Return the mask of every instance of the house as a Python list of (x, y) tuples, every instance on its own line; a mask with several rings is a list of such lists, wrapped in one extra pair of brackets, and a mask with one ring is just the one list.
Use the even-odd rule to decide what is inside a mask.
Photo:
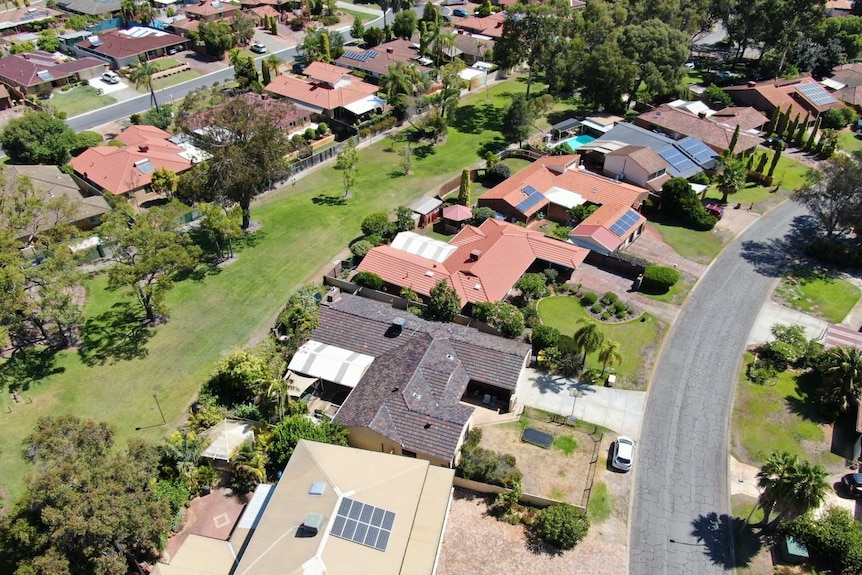
[(385, 102), (376, 96), (378, 87), (360, 80), (350, 74), (350, 69), (320, 62), (313, 62), (303, 71), (308, 80), (286, 75), (278, 76), (264, 89), (270, 94), (290, 100), (298, 107), (349, 123), (385, 106)]
[(31, 52), (8, 55), (0, 59), (0, 81), (18, 94), (24, 95), (48, 92), (55, 87), (64, 86), (84, 80), (98, 77), (106, 68), (105, 62), (97, 58), (87, 57), (76, 59), (60, 56), (40, 50)]
[(603, 204), (570, 232), (569, 241), (576, 245), (604, 255), (608, 255), (631, 244), (643, 231), (647, 219), (629, 206), (617, 204)]
[(121, 0), (58, 0), (56, 3), (59, 8), (67, 12), (88, 16), (97, 16), (109, 19), (112, 14), (121, 12)]
[(862, 109), (862, 63), (856, 62), (840, 65), (834, 68), (832, 77), (822, 80), (822, 84), (831, 91), (832, 96), (849, 106), (857, 108), (857, 110)]
[(178, 174), (192, 168), (192, 162), (187, 158), (188, 152), (181, 147), (169, 141), (170, 134), (153, 126), (133, 125), (121, 132), (115, 139), (126, 144), (122, 147), (108, 146), (99, 146), (87, 149), (69, 162), (80, 185), (87, 189), (132, 199), (139, 204), (157, 198), (149, 188), (152, 178), (152, 173), (157, 169), (167, 169)]
[(1, 84), (0, 85), (0, 111), (8, 109), (13, 107), (14, 103), (10, 94), (6, 86)]
[(246, 420), (225, 420), (207, 430), (203, 435), (207, 443), (205, 448), (201, 453), (201, 458), (206, 459), (214, 468), (226, 470), (230, 468), (230, 462), (234, 453), (245, 444), (255, 442), (254, 428), (255, 422)]
[(791, 80), (776, 79), (759, 82), (750, 82), (745, 85), (728, 87), (723, 89), (737, 105), (750, 106), (764, 113), (770, 118), (776, 108), (780, 108), (783, 113), (789, 109), (791, 118), (800, 113), (800, 120), (808, 113), (813, 119), (823, 112), (829, 109), (842, 108), (843, 104), (824, 90), (822, 86), (809, 76)]
[(266, 17), (271, 17), (281, 20), (281, 13), (270, 4), (260, 4), (243, 11), (252, 20), (255, 26), (263, 26)]
[(430, 71), (428, 65), (421, 63), (427, 59), (419, 57), (417, 46), (410, 41), (399, 38), (367, 50), (355, 47), (347, 47), (344, 53), (335, 62), (338, 66), (351, 70), (358, 70), (373, 78), (379, 78), (388, 74), (389, 66), (396, 62), (402, 62), (409, 65), (414, 63), (421, 72), (426, 73)]
[[(46, 199), (57, 198), (63, 198), (71, 204), (75, 209), (68, 222), (85, 231), (92, 229), (100, 224), (103, 215), (112, 210), (105, 199), (100, 194), (85, 196), (72, 177), (62, 172), (57, 166), (41, 165), (7, 165), (4, 170), (7, 178), (11, 180), (21, 177), (29, 178), (36, 189), (43, 193)], [(48, 229), (58, 223), (57, 214), (53, 215), (40, 224), (37, 230), (22, 230), (19, 239), (27, 238), (30, 234)]]
[(491, 53), (495, 44), (494, 38), (480, 34), (466, 32), (463, 30), (459, 30), (459, 34), (455, 37), (456, 47), (460, 52), (460, 56), (465, 62), (468, 67), (480, 62), (484, 62)]
[(646, 189), (615, 181), (584, 170), (579, 165), (579, 155), (543, 157), (493, 188), (478, 199), (477, 206), (491, 208), (508, 221), (528, 223), (543, 217), (560, 222), (567, 221), (567, 210), (577, 205), (611, 203), (625, 205), (638, 209), (640, 205), (649, 195)]
[(826, 15), (829, 17), (839, 17), (848, 16), (852, 14), (853, 0), (826, 0), (825, 5)]
[(703, 142), (695, 138), (686, 138), (676, 140), (633, 124), (622, 122), (617, 124), (606, 133), (596, 140), (578, 149), (585, 154), (585, 161), (589, 160), (602, 166), (607, 160), (607, 155), (627, 146), (646, 147), (654, 151), (668, 163), (667, 173), (674, 177), (691, 178), (701, 173), (714, 169), (718, 154)]
[(33, 29), (32, 26), (35, 23), (53, 19), (63, 16), (62, 12), (41, 5), (39, 6), (26, 6), (0, 11), (0, 30), (7, 33), (10, 31), (19, 31), (22, 27), (28, 30)]
[(188, 19), (202, 21), (213, 21), (223, 19), (231, 20), (240, 9), (240, 6), (231, 2), (222, 2), (219, 0), (199, 0), (198, 3), (189, 5), (181, 9)]
[[(681, 140), (688, 137), (695, 138), (707, 144), (711, 149), (720, 154), (726, 151), (732, 141), (735, 129), (718, 123), (691, 113), (680, 108), (663, 105), (650, 111), (642, 113), (635, 118), (633, 123), (646, 129), (659, 132), (674, 140)], [(741, 130), (733, 153), (745, 153), (755, 149), (763, 140), (759, 137)]]
[(408, 232), (398, 234), (392, 244), (375, 247), (364, 258), (357, 269), (377, 274), (394, 290), (408, 287), (421, 296), (428, 297), (432, 288), (443, 279), (454, 288), (463, 306), (478, 302), (495, 302), (504, 300), (520, 276), (533, 267), (555, 265), (566, 270), (575, 270), (587, 257), (587, 251), (557, 239), (546, 237), (543, 233), (489, 218), (478, 227), (467, 225), (447, 243)]
[(238, 575), (303, 575), (314, 574), (343, 575), (372, 572), (376, 575), (423, 574), (432, 575), (435, 570), (451, 498), (454, 471), (433, 466), (424, 461), (351, 448), (300, 440), (271, 496), (254, 523), (254, 528), (238, 559), (234, 572)]
[(730, 106), (715, 112), (708, 118), (712, 121), (728, 128), (735, 130), (736, 126), (739, 126), (741, 132), (756, 134), (762, 131), (762, 130), (769, 120), (764, 114), (749, 106), (740, 107), (738, 106)]
[(108, 62), (113, 69), (119, 69), (141, 60), (150, 60), (167, 54), (170, 49), (184, 50), (188, 42), (186, 38), (156, 29), (145, 27), (135, 27), (125, 30), (113, 30), (94, 35), (85, 40), (77, 42), (75, 46), (79, 52), (92, 55)]
[(672, 177), (668, 172), (670, 165), (666, 160), (650, 148), (642, 146), (633, 146), (629, 145), (606, 154), (603, 169), (605, 175), (649, 190), (654, 193), (659, 192), (666, 181)]
[(452, 25), (457, 29), (496, 39), (502, 37), (503, 25), (506, 17), (504, 12), (498, 13), (494, 13), (486, 17), (470, 16), (459, 19)]
[[(476, 405), (509, 412), (516, 404), (520, 372), (529, 363), (531, 352), (529, 345), (451, 323), (430, 322), (376, 300), (348, 294), (340, 294), (319, 308), (320, 323), (304, 346), (319, 348), (324, 345), (344, 352), (340, 360), (324, 359), (314, 362), (291, 362), (291, 371), (324, 378), (323, 372), (340, 373), (358, 356), (370, 358), (335, 416), (335, 421), (348, 429), (350, 445), (368, 450), (419, 458), (444, 467), (455, 467), (462, 443), (472, 421)], [(326, 358), (339, 357), (331, 352)]]

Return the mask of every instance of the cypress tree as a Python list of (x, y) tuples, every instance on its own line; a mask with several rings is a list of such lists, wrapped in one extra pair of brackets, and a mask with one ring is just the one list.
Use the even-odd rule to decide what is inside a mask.
[(469, 207), (471, 202), (471, 183), (469, 170), (463, 170), (462, 173), (457, 203)]
[(740, 131), (740, 126), (738, 123), (737, 125), (731, 139), (728, 149), (729, 155), (732, 155), (738, 142)]
[(776, 168), (781, 154), (781, 148), (784, 147), (779, 144), (776, 148), (767, 174), (767, 177), (771, 178), (774, 174)]
[(272, 16), (270, 20), (270, 25), (269, 30), (271, 34), (276, 35), (278, 34), (277, 24), (277, 20), (275, 16)]
[(821, 124), (821, 119), (818, 115), (818, 117), (815, 121), (814, 125), (807, 141), (804, 147), (804, 151), (811, 152), (814, 147), (815, 140)]
[(756, 170), (759, 174), (764, 174), (764, 170), (765, 170), (768, 159), (768, 153), (764, 153), (760, 155)]
[(800, 118), (800, 114), (797, 113), (786, 134), (785, 141), (791, 143), (796, 133)]
[(794, 143), (797, 147), (801, 147), (805, 136), (805, 131), (809, 124), (810, 120), (810, 113), (806, 113), (806, 115), (804, 119), (800, 125), (798, 131), (795, 135), (794, 139)]
[(789, 116), (792, 104), (788, 104), (787, 112), (781, 112), (776, 126), (775, 133), (777, 137), (782, 138), (785, 131), (786, 131), (789, 120)]
[(327, 63), (331, 62), (330, 44), (328, 35), (327, 31), (324, 30), (320, 37), (321, 44), (321, 48), (320, 52), (322, 60)]
[(780, 107), (776, 107), (773, 111), (772, 115), (764, 130), (767, 137), (775, 133), (776, 128), (778, 124), (781, 113)]
[(264, 86), (270, 85), (271, 81), (271, 73), (269, 65), (264, 60), (261, 65), (262, 77), (262, 81)]

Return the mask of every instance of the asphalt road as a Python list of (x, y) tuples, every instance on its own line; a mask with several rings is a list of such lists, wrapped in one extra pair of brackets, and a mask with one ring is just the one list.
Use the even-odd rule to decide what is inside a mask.
[(790, 262), (794, 239), (807, 232), (804, 207), (788, 201), (762, 217), (718, 257), (692, 293), (668, 337), (657, 364), (649, 394), (637, 451), (632, 515), (630, 525), (630, 571), (632, 575), (725, 573), (733, 570), (730, 529), (737, 527), (730, 517), (728, 465), (728, 428), (740, 359), (758, 311)]

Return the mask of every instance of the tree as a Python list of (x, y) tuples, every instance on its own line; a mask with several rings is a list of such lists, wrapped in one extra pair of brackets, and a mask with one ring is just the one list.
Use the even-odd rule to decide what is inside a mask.
[(574, 332), (573, 341), (577, 349), (583, 352), (582, 364), (586, 364), (586, 359), (588, 354), (597, 351), (601, 346), (605, 338), (604, 334), (601, 332), (597, 323), (587, 320), (581, 320), (584, 325)]
[(461, 311), (462, 306), (460, 298), (456, 291), (445, 279), (441, 279), (430, 291), (430, 297), (426, 311), (428, 318), (434, 321), (449, 322)]
[(12, 54), (26, 53), (34, 51), (36, 49), (36, 45), (31, 41), (26, 41), (13, 43), (9, 49), (9, 53)]
[(37, 43), (37, 47), (41, 50), (54, 53), (60, 50), (61, 43), (54, 30), (49, 29), (41, 31)]
[(531, 4), (519, 2), (509, 8), (503, 26), (502, 35), (496, 43), (493, 55), (496, 64), (508, 70), (524, 60), (528, 67), (526, 98), (529, 98), (532, 84), (535, 73), (541, 72), (541, 64), (555, 53), (556, 40), (560, 34), (561, 19), (556, 16), (554, 7), (543, 4)]
[(232, 29), (226, 20), (221, 19), (212, 21), (202, 20), (199, 27), (199, 37), (204, 44), (207, 55), (218, 59), (222, 59), (227, 51), (233, 47), (235, 41)]
[(416, 101), (427, 88), (429, 84), (427, 76), (421, 72), (415, 64), (398, 61), (390, 65), (386, 75), (380, 78), (380, 86), (387, 102), (392, 106), (397, 117), (404, 118), (415, 108)]
[[(773, 452), (764, 464), (757, 476), (758, 486), (762, 489), (758, 504), (764, 511), (763, 523), (774, 525), (783, 520), (792, 519), (818, 507), (822, 501), (829, 486), (825, 480), (827, 475), (823, 466), (812, 464), (786, 452)], [(770, 522), (771, 514), (777, 510), (778, 514), (774, 522)]]
[(733, 134), (729, 145), (726, 152), (730, 155), (733, 155), (735, 149), (738, 142), (740, 131), (740, 124), (737, 124)]
[(346, 199), (350, 196), (350, 191), (356, 183), (358, 176), (358, 169), (359, 157), (354, 140), (351, 138), (337, 155), (335, 169), (342, 171), (342, 181), (344, 193), (342, 197)]
[(369, 26), (364, 32), (362, 38), (366, 48), (372, 48), (377, 46), (386, 40), (385, 32), (381, 28), (374, 26)]
[(117, 245), (112, 259), (114, 263), (108, 270), (108, 290), (126, 289), (133, 294), (143, 308), (148, 322), (155, 323), (161, 317), (165, 317), (164, 298), (178, 275), (197, 266), (200, 250), (190, 242), (187, 236), (176, 231), (178, 213), (176, 206), (150, 208), (147, 212), (135, 214), (129, 209), (118, 209), (111, 213), (101, 228), (101, 235)]
[(544, 349), (556, 346), (561, 334), (558, 329), (540, 323), (533, 328), (531, 336), (531, 342), (533, 346), (533, 350), (537, 353)]
[(405, 206), (399, 206), (396, 210), (395, 232), (412, 231), (415, 227), (414, 212), (409, 208)]
[(255, 27), (253, 20), (240, 11), (237, 11), (233, 17), (232, 27), (235, 39), (238, 44), (245, 46), (250, 42), (254, 35)]
[(525, 327), (524, 319), (524, 315), (518, 308), (511, 304), (503, 302), (478, 302), (475, 307), (473, 315), (475, 319), (486, 323), (507, 338), (517, 338), (522, 334)]
[(836, 346), (827, 351), (818, 371), (822, 377), (824, 386), (823, 401), (836, 406), (841, 411), (845, 411), (849, 405), (858, 403), (859, 396), (862, 391), (862, 352), (854, 347)]
[(521, 148), (523, 142), (533, 130), (532, 126), (534, 119), (532, 112), (524, 95), (520, 94), (513, 95), (511, 102), (504, 112), (503, 118), (501, 126), (501, 131), (506, 141), (512, 143), (517, 142)]
[(253, 444), (248, 442), (241, 445), (230, 457), (230, 466), (234, 476), (232, 486), (241, 492), (248, 492), (255, 488), (257, 485), (266, 481), (267, 472), (268, 456), (262, 451), (255, 448)]
[(202, 393), (213, 397), (219, 404), (232, 409), (237, 405), (253, 402), (257, 397), (265, 394), (274, 380), (279, 376), (270, 364), (265, 356), (250, 349), (234, 350), (217, 364), (216, 368), (209, 380), (204, 385)]
[(862, 534), (852, 514), (842, 507), (829, 506), (817, 518), (809, 514), (789, 521), (783, 524), (781, 530), (806, 546), (813, 562), (818, 568), (834, 573), (857, 573), (862, 571)]
[(134, 83), (136, 88), (144, 86), (149, 90), (151, 98), (151, 104), (154, 108), (159, 106), (155, 93), (153, 79), (153, 75), (159, 71), (157, 67), (150, 62), (146, 61), (143, 57), (139, 57), (138, 65), (134, 68), (128, 78)]
[(171, 524), (171, 507), (155, 493), (152, 478), (158, 475), (158, 451), (137, 440), (122, 451), (113, 449), (115, 429), (107, 424), (81, 420), (73, 416), (40, 417), (33, 432), (25, 441), (25, 459), (34, 466), (34, 472), (26, 479), (24, 494), (0, 525), (0, 550), (20, 574), (36, 573), (125, 575), (134, 563), (155, 561), (166, 540)]
[(665, 22), (654, 18), (639, 24), (633, 24), (625, 27), (622, 31), (619, 43), (623, 54), (637, 66), (638, 71), (629, 91), (630, 101), (635, 101), (639, 87), (642, 82), (648, 95), (654, 97), (672, 93), (682, 83), (683, 73), (683, 66), (689, 55), (689, 37), (684, 33), (673, 28)]
[(343, 42), (343, 37), (338, 33), (323, 27), (319, 27), (306, 31), (306, 35), (301, 46), (301, 50), (307, 63), (314, 61), (330, 61), (338, 58), (344, 53)]
[(672, 178), (663, 184), (661, 196), (661, 211), (671, 216), (684, 225), (694, 229), (703, 230), (711, 229), (718, 219), (708, 213), (687, 180), (680, 178)]
[(603, 368), (601, 374), (603, 377), (609, 365), (619, 365), (623, 359), (621, 351), (620, 352), (621, 346), (619, 342), (612, 340), (606, 340), (599, 351), (598, 358), (602, 363)]
[(164, 195), (169, 198), (171, 198), (176, 190), (179, 178), (173, 171), (167, 168), (159, 168), (154, 170), (151, 178), (151, 186), (154, 192)]
[(211, 203), (200, 203), (195, 205), (195, 209), (203, 214), (200, 222), (200, 228), (208, 234), (215, 248), (218, 262), (233, 258), (233, 241), (241, 236), (241, 210), (237, 208), (227, 208)]
[(347, 430), (343, 428), (337, 423), (325, 419), (317, 423), (313, 421), (304, 414), (298, 414), (289, 416), (278, 423), (274, 429), (266, 452), (270, 461), (271, 475), (283, 470), (301, 439), (343, 446), (347, 446)]
[[(703, 98), (712, 106), (720, 109), (732, 105), (732, 100), (726, 92), (715, 84), (712, 83), (704, 89)], [(776, 112), (779, 110), (777, 107)]]
[(859, 215), (862, 208), (862, 191), (859, 187), (859, 183), (862, 179), (862, 153), (856, 152), (851, 155), (839, 154), (827, 160), (819, 171), (811, 169), (807, 172), (805, 185), (793, 194), (793, 198), (806, 206), (814, 217), (820, 229), (829, 239), (838, 234), (843, 234), (852, 230), (859, 220)]
[(78, 140), (75, 132), (64, 123), (62, 119), (49, 112), (27, 110), (20, 116), (9, 121), (0, 133), (0, 145), (13, 164), (45, 164), (64, 165), (70, 158), (70, 150), (77, 148)]
[(363, 235), (368, 236), (376, 236), (379, 238), (387, 238), (392, 236), (393, 227), (389, 220), (389, 215), (385, 212), (376, 212), (364, 217), (360, 225)]
[(297, 388), (291, 384), (288, 379), (280, 377), (275, 377), (271, 382), (267, 392), (267, 397), (275, 403), (277, 408), (277, 421), (282, 421), (285, 417), (286, 406), (289, 400), (289, 394), (291, 390), (296, 390)]
[(553, 505), (542, 510), (536, 523), (536, 532), (541, 539), (557, 548), (565, 550), (574, 548), (587, 535), (590, 524), (589, 519), (580, 511), (573, 506), (566, 504)]
[(488, 219), (492, 219), (496, 216), (496, 212), (492, 208), (484, 207), (475, 207), (472, 209), (473, 217), (472, 225), (480, 226), (484, 221)]
[(440, 70), (440, 74), (439, 81), (440, 89), (433, 94), (425, 98), (437, 111), (440, 117), (444, 123), (448, 123), (451, 119), (458, 104), (461, 92), (467, 85), (466, 81), (460, 77), (460, 71), (464, 69), (465, 65), (462, 60), (458, 59), (453, 62), (445, 65)]
[(281, 128), (282, 121), (293, 111), (293, 105), (287, 101), (269, 100), (264, 107), (256, 99), (238, 97), (229, 100), (223, 105), (186, 118), (179, 123), (184, 132), (190, 135), (196, 146), (210, 155), (202, 171), (202, 178), (209, 197), (196, 199), (227, 201), (238, 203), (242, 213), (242, 229), (247, 230), (251, 222), (250, 207), (252, 199), (267, 189), (285, 166), (284, 156), (288, 152), (289, 144), (286, 131)]
[(360, 40), (363, 38), (364, 30), (365, 30), (364, 25), (360, 17), (356, 16), (353, 21), (351, 28), (351, 37), (356, 40)]
[(614, 112), (621, 112), (625, 110), (626, 106), (623, 101), (623, 97), (631, 88), (638, 73), (638, 68), (635, 62), (624, 54), (618, 42), (614, 40), (609, 40), (595, 47), (585, 58), (578, 77), (581, 97), (586, 101)]
[(460, 205), (467, 206), (469, 207), (471, 203), (471, 183), (469, 170), (463, 170), (462, 172), (457, 201)]
[(717, 188), (722, 194), (722, 203), (726, 204), (729, 195), (737, 194), (745, 185), (747, 173), (745, 163), (741, 160), (729, 158), (723, 158), (721, 162), (722, 167), (717, 177)]
[(483, 0), (478, 10), (479, 10), (478, 17), (486, 17), (491, 15), (492, 11), (492, 6), (490, 0)]
[(528, 301), (533, 301), (544, 297), (548, 292), (546, 285), (546, 275), (539, 273), (526, 273), (516, 282), (515, 287), (521, 291), (523, 297)]
[(162, 104), (148, 110), (140, 117), (140, 124), (147, 125), (152, 125), (166, 131), (173, 122), (174, 113), (171, 104)]
[(137, 12), (138, 8), (136, 0), (121, 0), (120, 7), (120, 12), (121, 16), (125, 22), (125, 25), (128, 26), (130, 22), (136, 19)]
[(396, 14), (392, 26), (393, 35), (398, 38), (409, 39), (417, 29), (417, 15), (411, 10), (405, 10)]

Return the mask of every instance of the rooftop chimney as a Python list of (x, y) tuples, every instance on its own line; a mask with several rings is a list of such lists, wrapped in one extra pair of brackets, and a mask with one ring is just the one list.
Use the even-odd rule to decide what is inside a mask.
[(750, 87), (755, 87), (756, 85), (756, 81), (751, 80), (747, 82), (747, 86)]
[(482, 255), (482, 251), (477, 249), (475, 249), (470, 252), (470, 261), (478, 261)]
[(406, 322), (404, 318), (399, 316), (392, 319), (391, 326), (394, 336), (400, 335)]
[(140, 144), (139, 147), (138, 146), (140, 152), (148, 152), (149, 147), (148, 146), (147, 144)]
[(387, 47), (386, 49), (386, 53), (388, 54), (392, 54), (394, 53), (394, 49), (390, 47)]
[(704, 119), (706, 118), (706, 113), (704, 112), (699, 112), (698, 115), (699, 118)]
[(332, 286), (328, 291), (326, 295), (326, 303), (333, 303), (339, 301), (341, 298), (341, 291), (338, 287)]

